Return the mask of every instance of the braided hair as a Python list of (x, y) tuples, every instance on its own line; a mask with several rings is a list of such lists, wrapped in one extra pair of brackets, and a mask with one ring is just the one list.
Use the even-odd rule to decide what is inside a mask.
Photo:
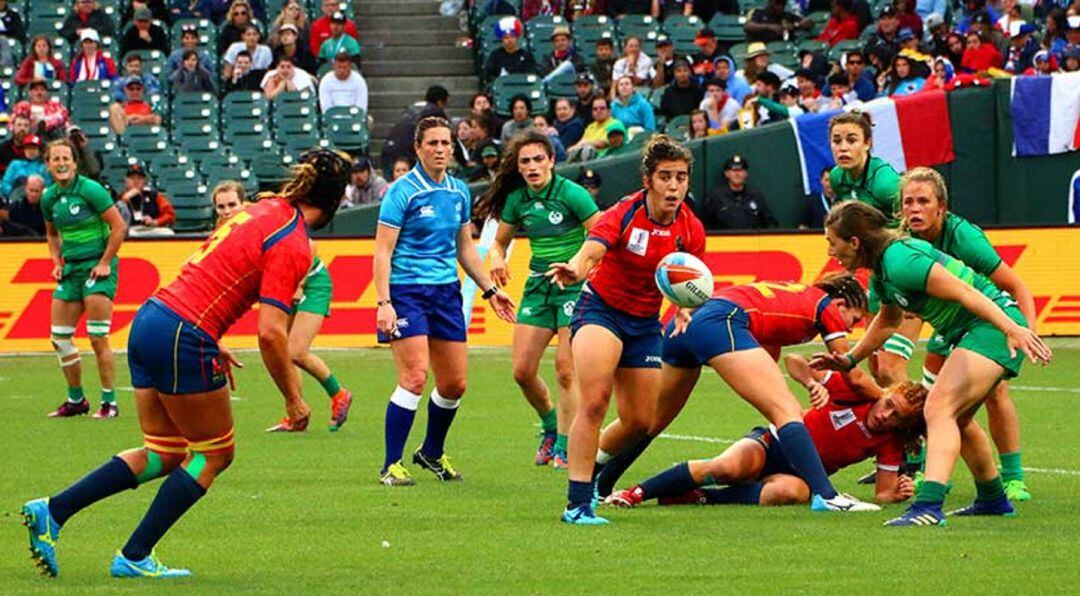
[(824, 291), (833, 299), (843, 299), (849, 308), (865, 309), (867, 305), (867, 295), (861, 284), (853, 275), (840, 273), (830, 273), (813, 285)]
[(321, 225), (313, 226), (317, 229), (330, 221), (338, 209), (349, 181), (351, 172), (351, 160), (341, 152), (320, 148), (306, 151), (299, 156), (297, 163), (292, 166), (290, 176), (277, 192), (262, 192), (255, 198), (280, 197), (292, 203), (306, 204), (322, 210), (325, 216)]

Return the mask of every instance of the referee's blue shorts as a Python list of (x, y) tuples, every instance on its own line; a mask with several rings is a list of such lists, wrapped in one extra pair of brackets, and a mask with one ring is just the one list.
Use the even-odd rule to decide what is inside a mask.
[(150, 298), (138, 311), (133, 321), (128, 343), (128, 362), (133, 385), (136, 389), (153, 388), (163, 394), (176, 395), (211, 392), (221, 388), (226, 384), (226, 377), (216, 360), (219, 353), (216, 340), (206, 332), (180, 316), (156, 298)]
[(662, 353), (663, 362), (679, 368), (697, 368), (705, 364), (715, 356), (731, 352), (761, 347), (749, 328), (750, 320), (748, 314), (738, 305), (727, 300), (713, 298), (694, 311), (692, 321), (684, 332), (675, 337), (671, 337), (674, 327), (674, 320), (668, 324), (663, 342)]
[(392, 337), (379, 332), (377, 338), (380, 343), (388, 343), (393, 340), (419, 336), (428, 336), (439, 340), (462, 342), (466, 341), (467, 327), (464, 316), (460, 281), (455, 281), (450, 283), (430, 285), (424, 284), (390, 284), (390, 299), (397, 316), (397, 329)]

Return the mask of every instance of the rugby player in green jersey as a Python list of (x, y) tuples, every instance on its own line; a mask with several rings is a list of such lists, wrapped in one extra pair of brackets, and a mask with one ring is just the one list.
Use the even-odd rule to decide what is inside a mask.
[(882, 301), (882, 309), (858, 344), (846, 354), (822, 354), (814, 357), (814, 367), (848, 371), (882, 345), (902, 321), (905, 310), (917, 315), (930, 324), (952, 348), (927, 399), (924, 414), (927, 424), (927, 450), (925, 480), (916, 493), (915, 502), (903, 515), (886, 523), (893, 526), (945, 525), (942, 509), (947, 485), (961, 451), (977, 485), (977, 498), (973, 504), (953, 513), (957, 515), (1012, 515), (1013, 511), (994, 461), (990, 442), (972, 416), (1003, 379), (1015, 377), (1025, 356), (1036, 362), (1049, 362), (1052, 352), (1030, 328), (1013, 298), (961, 261), (938, 250), (923, 240), (901, 237), (889, 228), (885, 214), (861, 202), (849, 201), (833, 207), (825, 221), (829, 255), (851, 271), (864, 266), (872, 271), (871, 285)]
[[(491, 251), (491, 276), (501, 287), (510, 282), (510, 271), (505, 260), (516, 230), (521, 229), (529, 240), (532, 257), (512, 341), (513, 375), (525, 397), (541, 419), (542, 439), (534, 461), (538, 466), (551, 462), (558, 470), (567, 467), (566, 452), (567, 432), (576, 410), (569, 324), (582, 283), (561, 288), (544, 276), (550, 264), (567, 261), (575, 255), (584, 242), (586, 233), (598, 219), (600, 211), (588, 191), (576, 183), (554, 174), (554, 151), (548, 136), (534, 131), (526, 131), (514, 137), (505, 151), (493, 183), (477, 202), (474, 213), (482, 219), (495, 218), (499, 224)], [(559, 396), (557, 409), (552, 403), (549, 389), (539, 374), (539, 366), (547, 346), (556, 334), (559, 339), (555, 362)]]
[(77, 173), (74, 146), (67, 139), (50, 142), (45, 153), (45, 162), (54, 182), (43, 194), (41, 202), (49, 251), (53, 263), (52, 276), (58, 283), (51, 306), (51, 339), (67, 384), (67, 400), (48, 416), (53, 417), (70, 417), (88, 414), (90, 407), (83, 391), (80, 353), (73, 341), (77, 323), (85, 311), (87, 316), (86, 327), (97, 362), (101, 388), (101, 404), (93, 418), (112, 418), (118, 415), (115, 392), (115, 358), (108, 341), (112, 310), (118, 282), (118, 253), (126, 233), (126, 226), (108, 191), (98, 183)]
[[(1035, 329), (1036, 317), (1033, 294), (1020, 277), (1002, 259), (980, 228), (960, 216), (948, 211), (948, 196), (945, 181), (939, 173), (929, 168), (915, 168), (903, 175), (901, 209), (905, 226), (912, 236), (925, 240), (937, 249), (962, 261), (976, 272), (988, 278), (999, 288), (1012, 296), (1031, 329)], [(1020, 426), (1016, 408), (1008, 393), (1007, 383), (1001, 382), (988, 398), (986, 404), (990, 433), (999, 454), (1002, 476), (1007, 496), (1013, 501), (1026, 501), (1032, 497), (1025, 483), (1021, 459)], [(935, 334), (928, 343), (922, 382), (928, 388), (932, 386), (951, 348), (940, 334)]]

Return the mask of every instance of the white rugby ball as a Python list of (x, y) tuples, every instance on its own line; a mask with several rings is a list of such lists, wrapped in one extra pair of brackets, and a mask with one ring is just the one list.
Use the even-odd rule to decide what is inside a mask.
[(680, 307), (689, 308), (700, 306), (710, 299), (714, 286), (713, 274), (699, 258), (684, 252), (675, 252), (664, 257), (658, 265), (655, 272), (655, 281), (659, 289), (669, 301)]

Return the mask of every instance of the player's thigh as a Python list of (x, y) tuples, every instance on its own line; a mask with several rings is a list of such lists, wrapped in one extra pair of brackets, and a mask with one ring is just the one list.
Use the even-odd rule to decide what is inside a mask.
[(760, 497), (760, 504), (764, 506), (771, 506), (790, 505), (808, 503), (810, 499), (810, 489), (807, 483), (797, 476), (789, 474), (774, 474), (762, 479), (763, 486)]
[(750, 482), (756, 479), (764, 467), (766, 459), (765, 447), (755, 440), (743, 437), (734, 443), (718, 456), (704, 463), (703, 470), (716, 481), (730, 484)]
[(86, 295), (83, 300), (86, 314), (88, 320), (99, 321), (111, 320), (113, 309), (113, 302), (106, 294), (95, 293)]
[(655, 409), (662, 379), (662, 370), (657, 368), (627, 368), (623, 367), (616, 370), (614, 390), (617, 410), (621, 421), (632, 429), (646, 430), (649, 426)]
[(964, 348), (956, 348), (947, 358), (935, 383), (927, 397), (925, 411), (928, 418), (940, 415), (956, 418), (971, 414), (986, 398), (1003, 377), (1005, 370), (1001, 365), (985, 356)]
[(172, 421), (158, 391), (152, 388), (137, 388), (134, 393), (134, 398), (138, 420), (142, 431), (144, 435), (164, 438), (182, 436), (180, 431)]
[(518, 324), (514, 327), (512, 343), (512, 358), (515, 379), (532, 378), (537, 374), (541, 360), (555, 332), (551, 329), (525, 324)]
[(415, 393), (422, 392), (425, 383), (430, 363), (430, 358), (428, 336), (421, 335), (400, 339), (396, 339), (390, 342), (391, 350), (398, 373), (399, 385)]
[(895, 333), (901, 335), (912, 342), (916, 342), (918, 339), (924, 324), (924, 322), (920, 317), (906, 313)]
[(429, 338), (430, 365), (435, 381), (436, 387), (441, 395), (446, 398), (452, 399), (460, 397), (465, 391), (467, 382), (467, 344), (463, 341), (452, 341), (433, 338)]
[(54, 298), (51, 304), (51, 325), (55, 326), (74, 327), (83, 313), (85, 308), (83, 302), (79, 301), (67, 301)]
[(296, 355), (306, 353), (310, 348), (314, 339), (318, 333), (325, 318), (324, 316), (310, 312), (304, 311), (298, 311), (293, 317), (289, 333), (289, 346), (290, 354)]
[(683, 368), (664, 363), (661, 369), (661, 377), (660, 386), (649, 430), (650, 434), (655, 435), (664, 430), (678, 415), (684, 407), (693, 391), (700, 376), (701, 367)]
[(182, 436), (190, 442), (204, 442), (224, 436), (233, 429), (233, 421), (228, 387), (221, 388), (207, 392), (177, 395), (160, 394), (160, 400), (169, 418)]
[(801, 419), (801, 406), (788, 387), (779, 367), (764, 348), (755, 348), (718, 355), (710, 360), (709, 364), (734, 391), (756, 409), (772, 423), (777, 426), (793, 421)]
[(610, 397), (615, 375), (622, 353), (623, 343), (611, 330), (600, 325), (588, 324), (581, 327), (573, 336), (571, 348), (581, 396), (583, 403), (599, 398), (605, 401)]

